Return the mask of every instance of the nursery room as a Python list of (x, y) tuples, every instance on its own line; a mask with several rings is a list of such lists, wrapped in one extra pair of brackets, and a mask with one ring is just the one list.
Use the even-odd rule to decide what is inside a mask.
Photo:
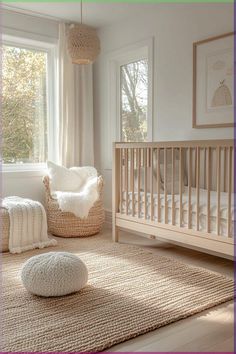
[(1, 321), (0, 348), (2, 352), (223, 352), (234, 352), (234, 152), (234, 4), (230, 2), (213, 2), (97, 1), (80, 0), (71, 2), (3, 1), (1, 5), (1, 191), (0, 219)]

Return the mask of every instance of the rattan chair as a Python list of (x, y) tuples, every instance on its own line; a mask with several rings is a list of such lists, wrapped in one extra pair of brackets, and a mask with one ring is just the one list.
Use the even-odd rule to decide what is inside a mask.
[(8, 251), (9, 239), (10, 221), (10, 219), (8, 211), (6, 208), (0, 207), (0, 234), (1, 232), (0, 239), (0, 252), (4, 252)]
[(100, 176), (98, 179), (99, 199), (95, 202), (93, 206), (90, 210), (87, 218), (82, 219), (69, 212), (62, 212), (59, 207), (57, 200), (51, 195), (50, 186), (50, 180), (48, 176), (44, 176), (43, 182), (45, 186), (46, 194), (46, 208), (48, 225), (48, 229), (50, 233), (57, 236), (66, 237), (82, 237), (91, 236), (100, 232), (102, 228), (105, 219), (105, 215), (104, 210), (102, 199), (103, 189), (103, 178)]

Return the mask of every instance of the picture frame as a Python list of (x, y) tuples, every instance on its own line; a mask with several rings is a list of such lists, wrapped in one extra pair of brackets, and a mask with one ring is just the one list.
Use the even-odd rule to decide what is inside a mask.
[(213, 37), (193, 43), (193, 109), (192, 124), (193, 128), (211, 128), (234, 127), (234, 99), (233, 95), (234, 79), (234, 38), (235, 32), (230, 32), (217, 36)]

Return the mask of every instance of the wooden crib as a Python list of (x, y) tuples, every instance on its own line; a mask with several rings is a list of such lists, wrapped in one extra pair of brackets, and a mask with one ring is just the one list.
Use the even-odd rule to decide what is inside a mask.
[(119, 229), (122, 228), (138, 232), (152, 239), (162, 238), (188, 246), (193, 246), (206, 251), (213, 251), (225, 256), (233, 257), (234, 251), (234, 148), (234, 140), (208, 140), (206, 141), (189, 141), (138, 143), (124, 143), (118, 142), (113, 144), (113, 240), (117, 243), (119, 236)]

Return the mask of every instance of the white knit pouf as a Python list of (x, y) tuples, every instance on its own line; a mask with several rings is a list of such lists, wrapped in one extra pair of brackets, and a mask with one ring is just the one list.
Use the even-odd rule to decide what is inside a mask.
[(88, 279), (88, 273), (87, 268), (80, 258), (73, 254), (65, 252), (49, 252), (32, 257), (24, 264), (21, 273), (21, 278), (24, 286), (30, 293), (41, 296), (48, 297), (61, 296), (76, 292), (83, 288), (86, 284)]

